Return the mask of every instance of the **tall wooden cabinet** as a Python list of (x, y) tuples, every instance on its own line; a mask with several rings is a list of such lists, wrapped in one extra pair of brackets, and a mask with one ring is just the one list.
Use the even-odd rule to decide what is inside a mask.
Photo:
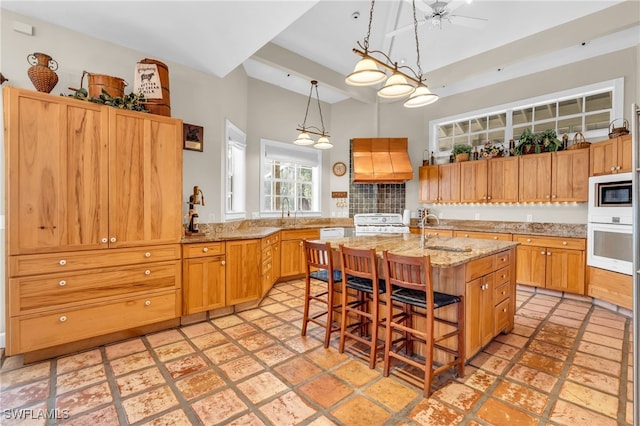
[(624, 172), (628, 172), (632, 170), (632, 139), (631, 134), (628, 134), (604, 141), (590, 144), (590, 172), (592, 176), (620, 173)]
[[(181, 295), (180, 263), (182, 163), (182, 120), (111, 108), (83, 101), (6, 86), (4, 96), (7, 199), (7, 275), (8, 355), (37, 350), (175, 318), (180, 315)], [(37, 298), (37, 308), (30, 308), (30, 298)], [(117, 314), (106, 313), (107, 307), (115, 309)]]

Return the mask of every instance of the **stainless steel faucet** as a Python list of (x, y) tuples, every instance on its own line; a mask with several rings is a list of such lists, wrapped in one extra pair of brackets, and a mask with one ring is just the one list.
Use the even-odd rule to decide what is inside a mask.
[(284, 224), (284, 218), (285, 204), (286, 202), (287, 208), (287, 216), (289, 219), (290, 215), (290, 204), (289, 199), (285, 197), (285, 198), (282, 199), (281, 206), (282, 210), (281, 219), (281, 224)]
[(439, 225), (439, 219), (436, 215), (432, 213), (427, 213), (423, 218), (423, 226), (424, 228), (424, 223), (426, 219), (427, 221), (428, 224), (428, 220), (427, 220), (429, 217), (433, 217), (436, 221), (436, 224)]
[(428, 241), (428, 235), (426, 232), (426, 227), (428, 224), (428, 217), (432, 217), (436, 219), (436, 224), (439, 225), (439, 219), (435, 214), (429, 213), (425, 215), (424, 215), (421, 220), (422, 228), (422, 237), (420, 241), (420, 247), (423, 248), (426, 241)]

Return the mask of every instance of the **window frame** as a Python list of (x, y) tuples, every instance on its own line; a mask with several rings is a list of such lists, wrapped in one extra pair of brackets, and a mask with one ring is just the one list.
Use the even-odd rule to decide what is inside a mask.
[[(224, 176), (223, 174), (224, 186), (223, 200), (224, 208), (224, 221), (246, 219), (247, 217), (246, 207), (247, 195), (247, 187), (246, 183), (247, 161), (246, 150), (247, 146), (246, 141), (246, 134), (229, 120), (225, 118), (225, 140), (223, 157), (224, 167)], [(228, 152), (232, 147), (241, 150), (243, 154), (244, 164), (244, 179), (242, 191), (244, 193), (239, 196), (243, 199), (243, 209), (238, 211), (228, 209), (227, 198), (231, 190), (228, 177), (230, 176)]]
[(267, 151), (269, 147), (276, 149), (280, 148), (289, 152), (293, 152), (297, 151), (304, 154), (308, 159), (310, 155), (316, 159), (311, 163), (307, 163), (306, 166), (311, 166), (313, 175), (311, 182), (312, 184), (313, 198), (317, 201), (316, 209), (308, 211), (294, 210), (293, 205), (290, 211), (292, 217), (322, 217), (322, 151), (314, 148), (298, 146), (288, 143), (261, 138), (260, 145), (260, 175), (259, 180), (260, 188), (259, 211), (260, 217), (268, 218), (271, 217), (281, 217), (282, 210), (264, 210), (265, 190), (265, 181), (264, 177), (267, 171), (268, 156)]
[[(429, 121), (429, 150), (434, 152), (437, 157), (450, 156), (451, 149), (440, 151), (440, 127), (462, 121), (488, 117), (506, 112), (505, 147), (510, 139), (514, 139), (513, 112), (548, 104), (555, 102), (556, 109), (554, 118), (536, 121), (530, 121), (532, 127), (545, 121), (554, 122), (556, 127), (559, 121), (567, 117), (560, 114), (558, 106), (561, 102), (579, 97), (586, 97), (611, 90), (611, 120), (623, 116), (624, 106), (624, 77), (614, 79), (557, 92), (538, 96), (509, 103), (485, 108)], [(587, 140), (606, 139), (609, 129), (608, 129), (585, 130), (581, 132)], [(582, 125), (585, 126), (585, 116), (594, 115), (594, 111), (584, 111), (571, 116), (582, 116)], [(469, 136), (474, 136), (477, 132), (468, 132), (467, 142), (469, 143)], [(519, 124), (515, 127), (521, 127), (525, 124)], [(570, 140), (575, 133), (571, 132)], [(452, 147), (456, 143), (454, 137)], [(487, 129), (488, 134), (492, 129)]]

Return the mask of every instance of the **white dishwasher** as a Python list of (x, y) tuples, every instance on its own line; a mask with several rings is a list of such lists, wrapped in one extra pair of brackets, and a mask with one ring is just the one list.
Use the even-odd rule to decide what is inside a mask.
[(335, 227), (333, 228), (321, 228), (320, 231), (320, 239), (341, 238), (343, 238), (345, 233), (345, 229), (342, 227)]

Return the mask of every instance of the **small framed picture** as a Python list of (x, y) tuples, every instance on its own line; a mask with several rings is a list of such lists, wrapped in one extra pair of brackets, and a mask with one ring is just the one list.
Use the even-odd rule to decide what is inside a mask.
[(203, 127), (191, 124), (183, 123), (183, 136), (184, 138), (183, 149), (188, 150), (203, 152)]

